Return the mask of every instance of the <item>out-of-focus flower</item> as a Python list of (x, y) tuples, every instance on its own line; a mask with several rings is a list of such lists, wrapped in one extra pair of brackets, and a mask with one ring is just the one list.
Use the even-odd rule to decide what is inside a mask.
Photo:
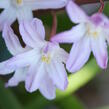
[(68, 0), (0, 0), (0, 8), (3, 9), (4, 9), (2, 13), (0, 15), (0, 31), (2, 30), (5, 23), (7, 22), (8, 24), (12, 24), (17, 18), (19, 22), (22, 20), (31, 20), (33, 17), (32, 10), (43, 9), (55, 9), (60, 8), (65, 6)]
[(71, 29), (71, 30), (63, 32), (59, 34), (52, 38), (52, 41), (54, 41), (62, 43), (73, 43), (73, 46), (71, 50), (69, 58), (67, 62), (67, 69), (71, 72), (75, 72), (79, 70), (88, 60), (91, 52), (92, 51), (94, 55), (99, 66), (104, 69), (107, 67), (108, 55), (107, 50), (107, 46), (106, 41), (109, 41), (109, 21), (107, 17), (101, 13), (96, 13), (91, 16), (92, 17), (87, 16), (85, 12), (78, 6), (74, 3), (71, 1), (70, 1), (67, 6), (66, 9), (69, 16), (72, 22), (77, 23), (79, 23)]
[[(51, 99), (55, 98), (55, 89), (58, 88), (61, 90), (64, 90), (67, 86), (68, 82), (67, 79), (67, 75), (66, 71), (64, 67), (64, 62), (65, 64), (68, 57), (68, 53), (63, 49), (58, 46), (60, 45), (50, 42), (48, 42), (44, 40), (45, 36), (45, 32), (44, 27), (42, 23), (39, 19), (34, 19), (31, 23), (26, 21), (21, 23), (20, 26), (20, 32), (25, 43), (29, 48), (29, 49), (24, 52), (21, 52), (10, 59), (1, 63), (0, 64), (0, 74), (8, 74), (13, 71), (16, 71), (15, 74), (18, 80), (18, 82), (23, 81), (21, 80), (25, 81), (25, 86), (27, 90), (27, 91), (32, 92), (37, 90), (38, 88), (40, 91), (46, 98)], [(15, 38), (9, 28), (5, 27), (4, 30), (4, 38), (7, 43), (7, 46), (10, 49), (8, 50), (12, 49), (13, 53), (16, 49), (19, 49), (20, 51), (19, 47), (21, 47), (17, 40), (11, 40)], [(13, 77), (13, 82), (7, 84), (10, 86), (14, 85), (13, 84), (16, 80), (17, 79)], [(19, 44), (16, 46), (11, 45), (12, 41), (15, 44)], [(13, 52), (13, 47), (17, 47), (14, 50)], [(6, 38), (9, 39), (8, 42), (7, 42)]]

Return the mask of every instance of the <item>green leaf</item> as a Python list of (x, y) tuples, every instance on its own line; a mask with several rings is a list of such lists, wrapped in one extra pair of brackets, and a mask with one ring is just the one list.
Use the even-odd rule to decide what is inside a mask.
[(2, 109), (22, 109), (22, 106), (21, 105), (15, 96), (10, 90), (5, 88), (3, 83), (4, 82), (0, 81), (0, 105)]
[(45, 109), (43, 108), (49, 104), (51, 102), (47, 100), (41, 95), (39, 95), (35, 98), (37, 99), (32, 100), (29, 104), (26, 105), (24, 109)]
[(2, 33), (0, 33), (0, 62), (5, 60), (11, 57), (11, 55), (7, 49), (7, 48), (4, 41), (2, 37)]
[(109, 2), (106, 2), (105, 5), (104, 10), (104, 14), (108, 16), (109, 16)]

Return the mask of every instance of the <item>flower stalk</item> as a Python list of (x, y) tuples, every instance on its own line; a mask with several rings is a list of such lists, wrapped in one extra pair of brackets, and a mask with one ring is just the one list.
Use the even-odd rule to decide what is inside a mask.
[(104, 8), (104, 1), (102, 0), (100, 0), (101, 5), (99, 11), (101, 14), (103, 12)]
[(52, 16), (53, 18), (52, 22), (52, 26), (50, 38), (56, 34), (57, 26), (57, 19), (56, 12), (55, 11), (51, 11)]

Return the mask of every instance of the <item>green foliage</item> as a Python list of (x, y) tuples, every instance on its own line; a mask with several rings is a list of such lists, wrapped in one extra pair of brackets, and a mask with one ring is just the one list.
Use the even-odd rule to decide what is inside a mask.
[(6, 60), (7, 59), (11, 57), (11, 55), (8, 51), (4, 41), (2, 37), (2, 33), (0, 33), (0, 61)]
[(109, 2), (106, 2), (105, 5), (104, 9), (104, 13), (109, 17)]
[(5, 88), (3, 83), (2, 82), (1, 80), (0, 82), (0, 104), (1, 108), (0, 109), (2, 108), (3, 109), (22, 109), (22, 107), (20, 103), (15, 96), (11, 91), (11, 90)]
[(56, 104), (59, 108), (60, 109), (84, 109), (84, 107), (82, 103), (76, 98), (78, 97), (76, 97), (72, 95), (73, 96), (70, 95), (68, 96), (67, 96), (64, 98), (57, 101)]

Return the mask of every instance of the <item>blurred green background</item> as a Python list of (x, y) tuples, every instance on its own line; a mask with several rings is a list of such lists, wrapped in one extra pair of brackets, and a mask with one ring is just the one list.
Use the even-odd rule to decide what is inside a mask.
[[(66, 91), (62, 92), (58, 90), (57, 91), (57, 96), (55, 100), (49, 101), (47, 100), (37, 91), (31, 94), (26, 91), (24, 87), (24, 83), (20, 83), (17, 87), (9, 88), (5, 88), (4, 85), (12, 75), (2, 76), (0, 76), (0, 109), (109, 109), (108, 104), (109, 106), (109, 93), (108, 95), (109, 89), (109, 72), (108, 74), (109, 69), (103, 71), (97, 66), (96, 62), (93, 58), (93, 56), (91, 56), (89, 61), (80, 71), (73, 74), (68, 74), (69, 78), (69, 85)], [(67, 15), (64, 11), (59, 11), (61, 12), (57, 12), (58, 24), (57, 33), (71, 28), (73, 24), (70, 21)], [(40, 13), (36, 16), (40, 18), (41, 18), (45, 26), (46, 30), (46, 36), (49, 36), (52, 23), (52, 16), (49, 14), (51, 13), (41, 14), (41, 16)], [(11, 57), (11, 55), (8, 51), (5, 45), (4, 41), (1, 36), (0, 39), (0, 61), (6, 60), (7, 59)], [(109, 15), (109, 3), (106, 3), (105, 7), (104, 12), (108, 17)], [(68, 51), (70, 50), (71, 46), (72, 45), (63, 44), (65, 45), (61, 45), (62, 47)], [(14, 30), (17, 34), (18, 33), (15, 26)], [(86, 10), (89, 7), (85, 7)], [(98, 4), (94, 5), (96, 7), (97, 5)]]

